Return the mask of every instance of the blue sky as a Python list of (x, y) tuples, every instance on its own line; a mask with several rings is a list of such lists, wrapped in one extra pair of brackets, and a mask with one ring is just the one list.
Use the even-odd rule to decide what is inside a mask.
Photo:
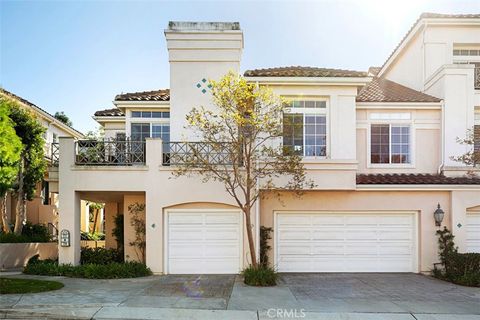
[(480, 0), (414, 0), (392, 1), (385, 0), (275, 1), (263, 2), (244, 1), (240, 2), (228, 1), (175, 1), (10, 1), (0, 0), (0, 86), (40, 106), (50, 112), (63, 111), (73, 120), (74, 127), (84, 132), (96, 128), (96, 123), (90, 118), (96, 110), (113, 107), (112, 100), (117, 93), (169, 88), (169, 70), (164, 32), (169, 20), (204, 21), (239, 21), (244, 32), (245, 46), (242, 62), (242, 71), (252, 68), (295, 65), (341, 68), (364, 70), (373, 65), (381, 65), (407, 31), (422, 12), (459, 13), (480, 13)]

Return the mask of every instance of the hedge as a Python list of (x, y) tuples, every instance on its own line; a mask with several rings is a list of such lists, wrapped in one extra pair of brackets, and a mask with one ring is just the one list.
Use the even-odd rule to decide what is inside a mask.
[(26, 274), (34, 275), (57, 276), (63, 276), (77, 278), (102, 279), (108, 279), (131, 278), (147, 276), (152, 274), (151, 270), (142, 263), (134, 262), (130, 262), (120, 263), (116, 262), (105, 264), (86, 264), (75, 266), (68, 264), (58, 264), (58, 262), (53, 260), (38, 260), (38, 256), (34, 256), (28, 263), (23, 272)]

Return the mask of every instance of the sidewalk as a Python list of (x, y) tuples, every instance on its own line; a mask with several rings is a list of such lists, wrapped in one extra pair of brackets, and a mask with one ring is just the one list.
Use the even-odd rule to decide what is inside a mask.
[(252, 320), (286, 319), (326, 320), (454, 320), (480, 320), (480, 315), (421, 314), (393, 313), (330, 313), (308, 312), (303, 313), (298, 309), (296, 314), (290, 310), (285, 310), (290, 313), (285, 314), (283, 310), (278, 314), (276, 314), (277, 310), (259, 312), (251, 311), (229, 310), (207, 310), (185, 309), (152, 308), (115, 307), (77, 308), (64, 308), (4, 309), (0, 309), (0, 319), (83, 319), (106, 320), (125, 319), (138, 320), (142, 319), (149, 320)]

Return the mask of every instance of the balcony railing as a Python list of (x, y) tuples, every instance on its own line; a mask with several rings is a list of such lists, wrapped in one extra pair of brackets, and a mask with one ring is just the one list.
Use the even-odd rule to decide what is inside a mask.
[(59, 163), (59, 143), (55, 142), (51, 144), (50, 158), (51, 164), (52, 166), (57, 167)]
[(225, 151), (228, 147), (228, 143), (213, 143), (215, 144), (200, 142), (163, 142), (163, 157), (162, 162), (164, 166), (175, 165), (197, 164), (206, 163), (220, 165), (231, 165), (232, 163), (229, 152)]
[(480, 90), (480, 67), (475, 67), (474, 74), (474, 88), (478, 90)]
[(79, 140), (75, 142), (75, 165), (94, 166), (123, 166), (140, 165), (145, 164), (146, 154), (146, 148), (145, 141), (129, 140), (131, 139), (119, 140), (114, 139), (112, 140)]

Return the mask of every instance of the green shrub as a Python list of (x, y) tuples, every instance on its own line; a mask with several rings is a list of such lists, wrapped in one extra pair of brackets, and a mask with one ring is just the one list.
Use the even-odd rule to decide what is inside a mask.
[(112, 230), (112, 235), (115, 239), (117, 244), (117, 248), (123, 253), (124, 239), (124, 215), (118, 214), (117, 214), (114, 219), (114, 227)]
[(17, 235), (13, 233), (0, 233), (0, 243), (20, 243), (39, 242), (43, 243), (44, 242), (49, 242), (53, 240), (46, 226), (39, 224), (32, 224), (28, 222), (24, 225), (21, 235)]
[(81, 253), (80, 264), (101, 264), (103, 265), (111, 263), (116, 262), (120, 263), (124, 261), (122, 252), (116, 249), (109, 249), (99, 247), (95, 248), (82, 248)]
[(105, 234), (101, 233), (93, 233), (82, 231), (81, 234), (81, 240), (85, 240), (98, 241), (105, 240)]
[(272, 239), (271, 234), (273, 230), (271, 227), (260, 226), (260, 264), (264, 266), (268, 266), (269, 265), (269, 261), (268, 254), (271, 248), (271, 247), (268, 242), (268, 241)]
[(446, 227), (442, 230), (437, 231), (437, 235), (439, 236), (439, 256), (443, 269), (434, 268), (432, 272), (432, 276), (458, 284), (467, 286), (480, 287), (480, 253), (459, 253), (453, 241), (454, 237)]
[(133, 278), (147, 276), (152, 274), (150, 269), (141, 263), (133, 262), (119, 263), (115, 262), (107, 264), (86, 264), (77, 266), (73, 266), (68, 264), (63, 264), (59, 265), (58, 262), (51, 260), (38, 260), (38, 257), (33, 257), (28, 263), (23, 272), (26, 274), (34, 275), (57, 276), (64, 276), (76, 278), (103, 279)]
[(242, 275), (244, 276), (244, 283), (251, 286), (272, 286), (276, 285), (278, 274), (273, 268), (259, 264), (255, 267), (251, 265), (242, 271)]

